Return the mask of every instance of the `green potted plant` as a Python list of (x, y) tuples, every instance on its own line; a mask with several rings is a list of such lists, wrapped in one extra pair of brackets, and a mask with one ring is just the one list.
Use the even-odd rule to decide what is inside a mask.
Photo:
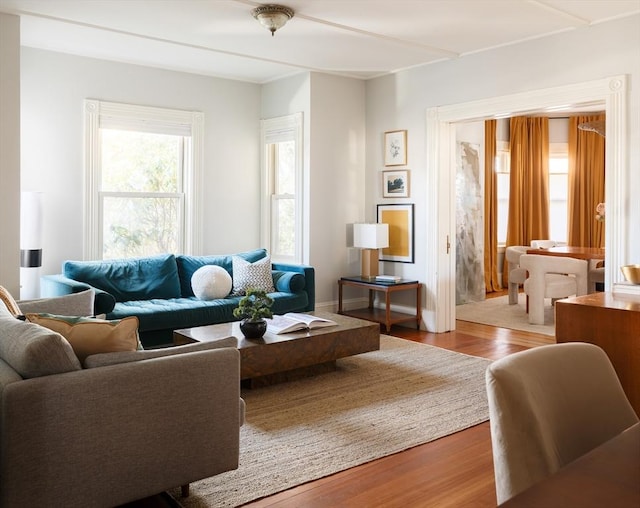
[(271, 318), (273, 315), (271, 308), (274, 302), (272, 298), (268, 296), (266, 292), (260, 289), (250, 288), (240, 300), (237, 307), (233, 311), (234, 317), (241, 319), (240, 328), (244, 336), (251, 339), (261, 338), (267, 330), (267, 324), (264, 318)]

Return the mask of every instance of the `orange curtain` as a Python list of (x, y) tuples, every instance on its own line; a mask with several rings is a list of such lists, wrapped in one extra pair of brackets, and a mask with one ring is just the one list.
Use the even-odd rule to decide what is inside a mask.
[(492, 292), (501, 289), (500, 282), (498, 276), (498, 250), (497, 227), (497, 179), (494, 166), (496, 155), (496, 136), (497, 120), (487, 120), (485, 123), (485, 162), (484, 166), (485, 182), (484, 215), (484, 272), (486, 292)]
[(596, 132), (578, 129), (578, 125), (589, 122), (605, 122), (605, 114), (569, 117), (569, 153), (568, 226), (568, 245), (591, 247), (602, 247), (604, 243), (604, 222), (596, 220), (596, 208), (599, 203), (604, 202), (605, 184), (605, 140), (604, 136)]
[[(549, 211), (548, 168), (549, 156), (548, 117), (511, 117), (510, 122), (510, 187), (506, 245), (529, 245), (532, 239), (549, 239)], [(507, 280), (508, 274), (507, 264), (505, 259), (503, 273), (503, 280)]]

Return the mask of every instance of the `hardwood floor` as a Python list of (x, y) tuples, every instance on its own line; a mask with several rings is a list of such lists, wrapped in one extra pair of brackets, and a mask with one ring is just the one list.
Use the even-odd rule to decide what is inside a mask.
[[(252, 508), (271, 508), (386, 507), (390, 508), (437, 507), (475, 508), (496, 507), (496, 500), (489, 423), (485, 423), (400, 453), (377, 460), (245, 505)], [(391, 335), (475, 356), (496, 359), (521, 350), (555, 342), (550, 336), (499, 328), (457, 320), (457, 329), (452, 332), (437, 334), (396, 326), (392, 327)]]

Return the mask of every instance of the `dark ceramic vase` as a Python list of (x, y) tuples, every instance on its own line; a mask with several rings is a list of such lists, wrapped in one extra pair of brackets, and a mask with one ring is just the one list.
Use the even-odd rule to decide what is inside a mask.
[(267, 329), (267, 323), (264, 319), (259, 321), (255, 321), (243, 320), (240, 324), (240, 328), (245, 338), (250, 339), (257, 339), (262, 338), (265, 333)]

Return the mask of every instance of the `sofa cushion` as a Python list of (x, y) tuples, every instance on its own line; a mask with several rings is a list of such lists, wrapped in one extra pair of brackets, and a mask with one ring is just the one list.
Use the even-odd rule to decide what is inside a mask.
[(140, 332), (151, 330), (171, 330), (204, 325), (214, 323), (221, 323), (234, 321), (233, 310), (238, 304), (239, 298), (228, 298), (212, 300), (200, 300), (195, 297), (164, 300), (158, 299), (122, 302), (117, 303), (113, 311), (107, 315), (107, 319), (120, 319), (130, 316), (137, 316), (139, 320), (139, 328)]
[(32, 323), (18, 320), (3, 310), (0, 314), (0, 357), (24, 378), (30, 378), (56, 374), (82, 369), (81, 365), (71, 346), (67, 340), (56, 332)]
[(81, 363), (88, 356), (93, 354), (126, 351), (135, 351), (141, 347), (138, 335), (138, 317), (132, 317), (112, 321), (82, 317), (73, 317), (48, 314), (25, 314), (30, 323), (36, 323), (60, 334), (68, 340)]
[(233, 256), (232, 260), (233, 272), (233, 283), (232, 296), (238, 296), (245, 295), (247, 290), (252, 288), (262, 290), (268, 293), (275, 291), (272, 274), (270, 257), (264, 258), (252, 263), (238, 256)]
[[(141, 341), (145, 348), (163, 346), (172, 344), (172, 331), (176, 329), (230, 322), (237, 320), (233, 315), (233, 310), (238, 304), (241, 297), (228, 297), (223, 299), (209, 300), (200, 300), (195, 297), (166, 300), (155, 300), (120, 302), (116, 304), (114, 310), (107, 315), (107, 319), (119, 319), (130, 316), (137, 316), (139, 320), (139, 332)], [(284, 292), (269, 293), (274, 299), (273, 312), (277, 314), (283, 314), (287, 312), (301, 312), (309, 310), (310, 300), (309, 294), (304, 290), (296, 293)]]
[(113, 295), (117, 302), (158, 298), (175, 298), (180, 296), (180, 283), (175, 256), (170, 254), (150, 257), (113, 260), (93, 261), (66, 261), (63, 265), (63, 275), (77, 281), (84, 282)]
[(212, 300), (220, 298), (224, 298), (231, 292), (232, 286), (232, 279), (230, 274), (223, 267), (215, 265), (205, 265), (197, 270), (192, 277), (191, 284), (194, 295), (201, 300)]
[[(232, 275), (232, 255), (191, 256), (183, 255), (178, 255), (176, 258), (180, 283), (181, 296), (186, 298), (194, 296), (191, 284), (192, 277), (196, 270), (206, 265), (214, 265), (221, 266)], [(234, 254), (250, 262), (254, 262), (267, 256), (267, 249), (258, 249), (250, 251)]]

